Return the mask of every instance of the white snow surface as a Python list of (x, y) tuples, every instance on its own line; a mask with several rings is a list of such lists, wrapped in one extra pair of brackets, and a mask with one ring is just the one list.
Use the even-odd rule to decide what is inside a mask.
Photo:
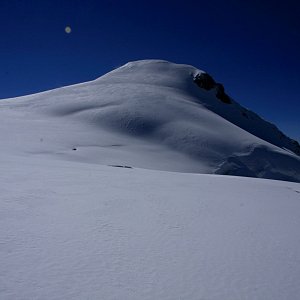
[[(219, 101), (213, 91), (204, 91), (194, 84), (193, 77), (201, 71), (187, 65), (177, 65), (163, 61), (141, 61), (130, 63), (105, 75), (94, 81), (28, 96), (0, 101), (0, 300), (157, 299), (221, 300), (228, 299), (294, 300), (300, 297), (300, 192), (299, 157), (293, 153), (293, 142), (285, 136), (277, 139), (278, 129), (247, 110), (249, 120), (240, 119), (238, 112), (243, 108), (234, 102), (229, 106)], [(285, 181), (214, 174), (212, 173), (281, 179)]]
[(138, 169), (127, 169), (84, 163), (7, 156), (1, 159), (0, 238), (0, 300), (34, 299), (57, 300), (92, 299), (183, 299), (196, 300), (200, 299), (217, 300), (229, 299), (294, 300), (300, 297), (300, 183), (239, 177), (194, 174)]
[[(29, 153), (34, 156), (54, 156), (58, 158), (104, 164), (118, 164), (136, 167), (170, 171), (225, 174), (268, 178), (300, 182), (300, 157), (291, 151), (298, 151), (296, 143), (285, 136), (273, 125), (263, 120), (253, 113), (243, 108), (235, 102), (226, 104), (217, 99), (213, 90), (207, 91), (198, 87), (193, 80), (194, 75), (204, 72), (191, 66), (174, 64), (164, 61), (147, 60), (129, 63), (93, 81), (33, 95), (0, 101), (0, 114), (2, 130), (0, 138), (7, 141), (0, 146), (20, 154)], [(241, 115), (247, 113), (247, 118)]]

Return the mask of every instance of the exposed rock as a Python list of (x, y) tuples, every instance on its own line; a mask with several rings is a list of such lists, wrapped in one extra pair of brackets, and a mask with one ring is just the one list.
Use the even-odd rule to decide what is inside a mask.
[(291, 142), (294, 147), (294, 153), (295, 153), (300, 156), (300, 145), (296, 140), (292, 140), (292, 142)]
[(202, 74), (197, 74), (194, 79), (194, 81), (199, 87), (204, 89), (206, 90), (210, 90), (215, 87), (216, 83), (212, 77), (207, 73), (200, 73)]
[(222, 84), (218, 83), (216, 83), (212, 77), (207, 73), (200, 73), (202, 74), (197, 74), (194, 78), (194, 82), (201, 88), (205, 89), (206, 90), (210, 90), (214, 88), (216, 89), (216, 97), (223, 102), (227, 104), (230, 104), (231, 102), (230, 98), (225, 92), (224, 86)]
[(222, 84), (218, 83), (217, 83), (215, 87), (216, 87), (216, 97), (222, 101), (223, 102), (227, 104), (231, 104), (231, 101), (229, 97), (225, 92), (224, 86)]

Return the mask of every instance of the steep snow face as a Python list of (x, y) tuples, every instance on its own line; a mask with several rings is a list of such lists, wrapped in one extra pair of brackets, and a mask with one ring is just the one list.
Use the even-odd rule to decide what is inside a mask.
[(0, 101), (1, 122), (10, 130), (0, 133), (8, 140), (2, 147), (15, 151), (32, 155), (50, 155), (65, 159), (94, 162), (110, 165), (114, 164), (173, 171), (227, 174), (260, 177), (296, 181), (300, 181), (300, 158), (293, 152), (297, 152), (297, 144), (279, 132), (275, 126), (263, 120), (253, 113), (243, 108), (232, 100), (230, 104), (226, 104), (216, 97), (216, 89), (208, 90), (201, 88), (194, 82), (194, 78), (203, 72), (191, 66), (175, 64), (158, 60), (147, 60), (129, 63), (101, 77), (94, 81), (19, 98)]

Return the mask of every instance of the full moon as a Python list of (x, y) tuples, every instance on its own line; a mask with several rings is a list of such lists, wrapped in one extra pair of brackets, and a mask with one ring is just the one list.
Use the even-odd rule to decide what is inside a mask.
[(71, 31), (71, 27), (67, 26), (65, 27), (65, 31), (67, 34), (71, 33), (72, 29)]

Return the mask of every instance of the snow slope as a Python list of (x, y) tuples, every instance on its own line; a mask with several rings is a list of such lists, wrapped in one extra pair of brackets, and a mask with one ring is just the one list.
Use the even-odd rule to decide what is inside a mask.
[(225, 104), (218, 99), (214, 89), (208, 91), (197, 86), (193, 80), (196, 75), (204, 72), (190, 66), (173, 64), (165, 61), (148, 60), (129, 63), (105, 75), (94, 81), (28, 96), (0, 101), (0, 115), (3, 126), (8, 128), (0, 133), (1, 140), (8, 140), (2, 146), (21, 155), (25, 153), (37, 156), (53, 156), (64, 159), (97, 163), (108, 165), (119, 164), (137, 167), (171, 171), (225, 174), (268, 178), (300, 182), (300, 158), (296, 155), (300, 150), (299, 144), (284, 135), (273, 125), (263, 120), (253, 113), (243, 108), (232, 100), (232, 104)]
[(206, 91), (194, 84), (193, 76), (201, 72), (193, 67), (158, 61), (143, 61), (128, 64), (94, 81), (34, 95), (0, 101), (0, 300), (42, 300), (120, 299), (124, 300), (157, 299), (222, 300), (226, 299), (297, 300), (300, 294), (300, 184), (286, 181), (195, 173), (214, 173), (253, 176), (299, 181), (299, 160), (292, 143), (287, 137), (278, 140), (269, 133), (264, 140), (262, 134), (278, 130), (256, 116), (250, 134), (237, 116), (240, 106), (232, 100), (232, 107), (218, 101), (214, 90)]
[(300, 232), (300, 185), (295, 183), (238, 177), (191, 174), (150, 170), (117, 168), (85, 163), (60, 161), (42, 158), (26, 158), (8, 155), (1, 158), (0, 237), (0, 300), (41, 299), (45, 300), (104, 299), (138, 300), (143, 299), (197, 299), (218, 300), (229, 299), (294, 300), (300, 297)]
[(300, 184), (294, 183), (237, 177), (175, 173), (136, 169), (125, 169), (89, 164), (40, 159), (27, 159), (7, 156), (1, 157), (0, 262), (0, 299), (6, 300), (27, 299), (71, 300), (78, 299), (211, 299), (258, 299), (265, 300), (298, 299), (300, 292), (300, 233)]

